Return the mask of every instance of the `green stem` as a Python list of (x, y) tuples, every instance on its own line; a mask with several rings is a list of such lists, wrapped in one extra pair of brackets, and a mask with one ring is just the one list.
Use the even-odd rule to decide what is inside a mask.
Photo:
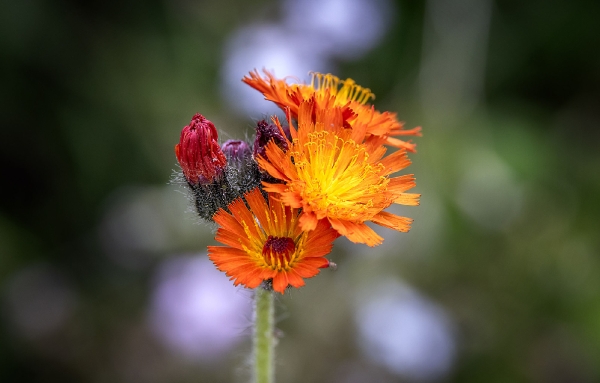
[(274, 292), (264, 289), (262, 286), (255, 289), (255, 318), (253, 338), (254, 356), (254, 383), (274, 383), (274, 345), (275, 341), (274, 336)]

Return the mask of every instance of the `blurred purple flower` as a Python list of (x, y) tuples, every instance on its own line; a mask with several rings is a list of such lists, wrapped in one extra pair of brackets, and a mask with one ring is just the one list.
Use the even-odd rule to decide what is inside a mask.
[(221, 358), (239, 342), (243, 339), (242, 334), (250, 325), (251, 301), (248, 293), (243, 289), (234, 287), (214, 266), (205, 255), (174, 257), (165, 261), (159, 268), (154, 286), (149, 314), (149, 320), (155, 334), (166, 346), (190, 358), (211, 361)]

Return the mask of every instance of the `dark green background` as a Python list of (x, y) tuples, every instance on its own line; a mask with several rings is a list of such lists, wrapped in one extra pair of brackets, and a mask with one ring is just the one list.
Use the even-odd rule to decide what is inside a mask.
[[(351, 77), (375, 91), (377, 108), (396, 111), (409, 128), (422, 124), (424, 136), (416, 139), (419, 152), (411, 156), (423, 205), (397, 211), (415, 218), (414, 230), (407, 234), (384, 232), (387, 239), (404, 245), (374, 249), (338, 243), (332, 257), (339, 265), (338, 273), (324, 273), (278, 303), (287, 316), (279, 324), (286, 334), (279, 347), (278, 374), (281, 382), (334, 382), (346, 363), (364, 364), (382, 383), (400, 380), (360, 356), (354, 342), (355, 324), (349, 319), (357, 288), (385, 278), (401, 278), (445, 309), (456, 326), (457, 356), (445, 382), (600, 382), (600, 5), (599, 1), (492, 1), (489, 22), (482, 35), (461, 37), (461, 16), (470, 14), (469, 2), (447, 2), (440, 27), (430, 14), (435, 2), (396, 1), (396, 19), (381, 43), (358, 61), (337, 61), (339, 77)], [(0, 292), (4, 298), (0, 320), (0, 382), (209, 382), (244, 381), (244, 346), (214, 369), (172, 356), (145, 330), (145, 318), (154, 268), (169, 254), (200, 251), (213, 242), (210, 228), (196, 224), (185, 213), (185, 198), (172, 190), (172, 203), (159, 208), (169, 235), (161, 248), (134, 249), (119, 262), (102, 243), (102, 221), (122, 190), (164, 190), (176, 166), (173, 149), (181, 129), (197, 111), (203, 113), (231, 136), (244, 137), (252, 121), (231, 112), (219, 89), (226, 37), (237, 27), (259, 22), (276, 22), (280, 14), (277, 2), (224, 0), (217, 2), (139, 2), (9, 1), (0, 4), (0, 177)], [(65, 276), (78, 299), (73, 314), (62, 328), (39, 337), (28, 338), (15, 330), (8, 301), (11, 278), (25, 268), (42, 264)], [(479, 45), (462, 51), (471, 39)], [(477, 91), (460, 92), (475, 83)]]

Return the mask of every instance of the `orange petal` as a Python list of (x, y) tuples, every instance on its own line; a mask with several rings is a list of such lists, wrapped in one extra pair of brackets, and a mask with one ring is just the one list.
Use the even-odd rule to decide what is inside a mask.
[(228, 207), (232, 214), (239, 223), (245, 223), (244, 230), (244, 235), (248, 236), (245, 231), (247, 229), (250, 233), (250, 237), (259, 238), (262, 234), (257, 225), (253, 215), (248, 209), (244, 201), (240, 198), (233, 201)]
[[(303, 201), (301, 197), (298, 193), (289, 191), (290, 192), (286, 191), (287, 192), (281, 192), (278, 198), (284, 204), (293, 208), (298, 209), (303, 207)], [(269, 191), (266, 187), (265, 190)]]
[(364, 243), (371, 247), (379, 245), (383, 242), (383, 238), (381, 237), (364, 223), (359, 223), (329, 218), (329, 220), (333, 228), (338, 231), (341, 235), (345, 236), (351, 241), (355, 243)]
[(411, 152), (416, 153), (416, 144), (397, 139), (391, 137), (387, 137), (387, 144), (399, 148), (403, 148)]
[(401, 193), (394, 201), (395, 203), (404, 205), (413, 206), (418, 206), (420, 203), (420, 194), (410, 193)]
[(310, 231), (314, 230), (317, 226), (318, 221), (317, 217), (314, 213), (310, 212), (303, 211), (300, 215), (299, 218), (299, 223), (302, 230), (306, 231)]
[(289, 283), (288, 282), (287, 274), (284, 272), (279, 272), (273, 279), (273, 290), (282, 294), (284, 294), (285, 290), (287, 287)]
[(413, 174), (403, 175), (398, 177), (394, 177), (390, 179), (388, 186), (388, 190), (393, 193), (396, 194), (402, 193), (416, 186), (415, 178)]
[(395, 130), (390, 132), (389, 134), (394, 136), (399, 135), (412, 135), (421, 137), (422, 135), (421, 130), (423, 129), (420, 127), (415, 127), (415, 128), (404, 130), (406, 129)]
[(256, 217), (262, 228), (266, 227), (268, 223), (267, 213), (270, 209), (263, 195), (259, 188), (255, 188), (249, 192), (244, 195), (244, 199), (245, 198), (253, 213)]
[(288, 278), (288, 283), (293, 287), (297, 288), (301, 287), (305, 285), (305, 283), (301, 276), (299, 275), (298, 275), (293, 269), (286, 273)]
[(396, 172), (405, 168), (411, 164), (411, 162), (406, 153), (406, 150), (401, 149), (395, 152), (381, 160), (381, 164), (385, 166), (386, 170), (385, 175), (391, 174)]
[(410, 218), (398, 216), (387, 212), (381, 212), (372, 217), (372, 222), (373, 222), (381, 226), (385, 227), (401, 232), (409, 232), (411, 224), (413, 220)]
[(259, 166), (269, 174), (273, 177), (279, 179), (286, 180), (288, 179), (285, 174), (281, 166), (277, 166), (273, 164), (281, 164), (276, 162), (272, 163), (263, 157), (259, 155), (256, 159)]
[(219, 209), (213, 217), (214, 221), (225, 230), (238, 233), (241, 235), (245, 234), (244, 230), (241, 224), (230, 214), (223, 209)]
[(302, 260), (302, 264), (307, 265), (305, 266), (313, 267), (317, 269), (325, 267), (329, 264), (329, 262), (326, 258), (322, 257), (307, 257)]
[[(303, 262), (299, 262), (298, 264), (294, 265), (293, 269), (300, 277), (305, 278), (310, 278), (318, 274), (319, 272), (319, 268), (308, 264), (309, 263)], [(325, 258), (320, 258), (323, 259)]]
[(247, 237), (241, 233), (229, 231), (222, 228), (219, 228), (215, 237), (216, 240), (220, 242), (233, 248), (242, 250), (244, 245), (249, 246), (250, 244)]

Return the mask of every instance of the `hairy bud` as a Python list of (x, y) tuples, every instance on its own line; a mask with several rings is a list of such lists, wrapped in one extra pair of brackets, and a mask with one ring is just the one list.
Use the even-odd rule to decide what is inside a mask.
[(250, 160), (251, 161), (252, 152), (250, 148), (249, 144), (244, 141), (238, 140), (227, 140), (221, 147), (222, 151), (227, 159), (227, 162), (232, 165), (238, 166), (244, 164)]
[(247, 142), (239, 140), (227, 140), (222, 146), (222, 150), (227, 159), (227, 165), (226, 172), (229, 183), (237, 197), (241, 197), (245, 193), (259, 186), (261, 178), (257, 164), (252, 155), (252, 150)]
[(175, 154), (187, 181), (190, 185), (207, 184), (211, 183), (221, 177), (226, 164), (226, 158), (217, 142), (218, 134), (216, 129), (213, 123), (200, 114), (195, 114), (192, 119), (189, 125), (185, 126), (181, 132), (179, 144), (175, 145)]

